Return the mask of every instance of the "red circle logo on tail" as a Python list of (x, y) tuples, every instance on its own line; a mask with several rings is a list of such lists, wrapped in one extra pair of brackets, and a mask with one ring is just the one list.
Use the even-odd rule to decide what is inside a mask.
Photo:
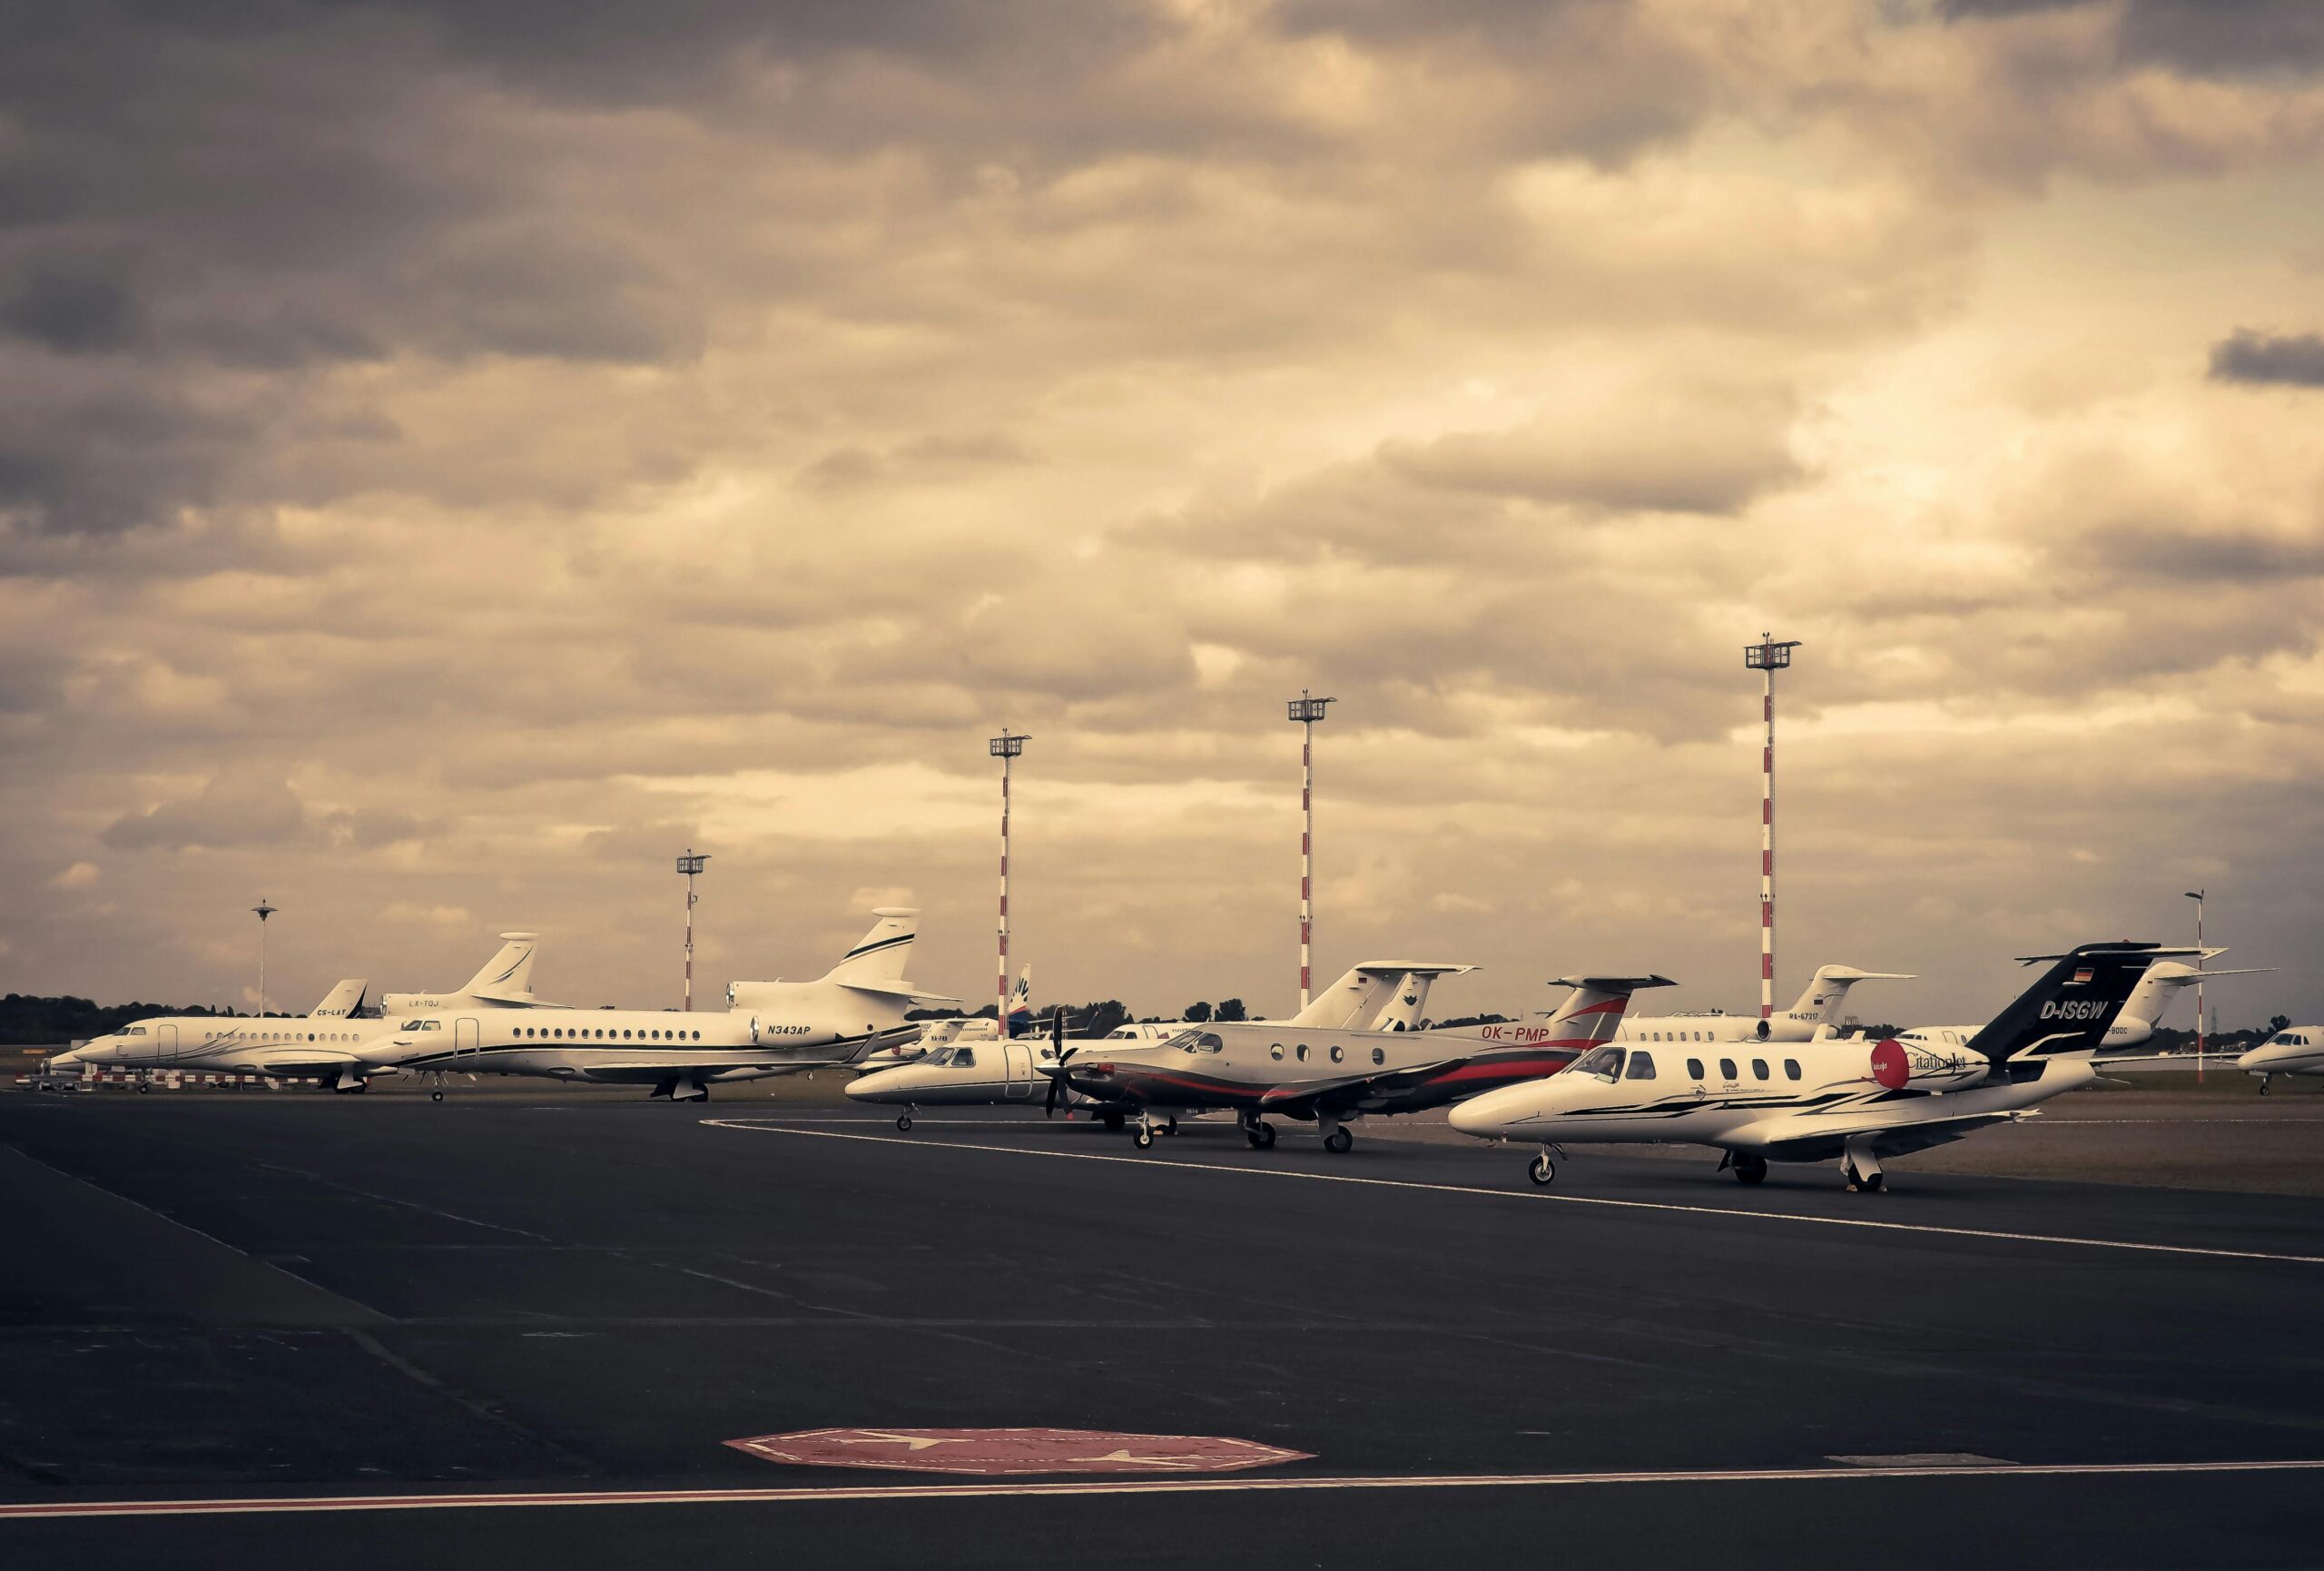
[(1894, 1039), (1884, 1039), (1873, 1047), (1870, 1060), (1874, 1078), (1884, 1089), (1902, 1090), (1909, 1083), (1910, 1069), (1905, 1050), (1900, 1042)]

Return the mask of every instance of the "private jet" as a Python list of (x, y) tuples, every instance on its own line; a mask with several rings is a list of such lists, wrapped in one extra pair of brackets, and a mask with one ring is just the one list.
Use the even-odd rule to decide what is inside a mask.
[(724, 1012), (586, 1010), (548, 1007), (484, 1009), (408, 1022), (409, 1030), (388, 1043), (367, 1072), (397, 1072), (432, 1076), (440, 1101), (447, 1075), (494, 1073), (590, 1082), (650, 1086), (650, 1098), (694, 1102), (707, 1099), (710, 1086), (840, 1066), (920, 1033), (904, 1014), (915, 1003), (952, 1001), (927, 993), (903, 978), (919, 914), (911, 908), (877, 908), (873, 928), (822, 978), (806, 982), (738, 982), (730, 986)]
[(1836, 1161), (1851, 1192), (1883, 1188), (1882, 1158), (1912, 1153), (2024, 1116), (2036, 1104), (2098, 1080), (2092, 1059), (2150, 965), (2192, 951), (2126, 941), (2083, 945), (2064, 955), (2030, 957), (2024, 963), (2051, 963), (2040, 979), (1987, 1024), (1956, 1043), (1923, 1032), (1871, 1042), (1855, 1039), (1792, 1043), (1612, 1044), (1599, 1048), (1551, 1079), (1507, 1087), (1453, 1107), (1452, 1127), (1478, 1138), (1539, 1144), (1528, 1174), (1538, 1186), (1555, 1181), (1554, 1152), (1577, 1142), (1699, 1143), (1722, 1151), (1721, 1168), (1748, 1185), (1763, 1181), (1770, 1163)]
[(2240, 1072), (2259, 1077), (2260, 1095), (2268, 1095), (2273, 1076), (2324, 1076), (2324, 1026), (2286, 1026), (2257, 1046), (2240, 1055), (2236, 1062)]

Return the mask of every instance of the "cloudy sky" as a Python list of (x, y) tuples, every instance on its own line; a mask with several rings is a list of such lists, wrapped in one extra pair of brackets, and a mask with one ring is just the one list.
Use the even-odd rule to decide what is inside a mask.
[(1765, 627), (1806, 642), (1784, 691), (1782, 992), (1823, 960), (1922, 973), (1878, 1000), (1896, 1018), (1963, 1018), (2014, 988), (2008, 956), (2097, 937), (2191, 937), (2188, 888), (2211, 888), (2212, 936), (2281, 974), (2213, 993), (2225, 1022), (2324, 1014), (2324, 7), (2301, 0), (597, 0), (500, 5), (19, 0), (0, 25), (0, 988), (180, 1001), (252, 996), (257, 898), (272, 898), (271, 991), (302, 1008), (342, 973), (407, 988), (457, 983), (515, 925), (546, 933), (538, 985), (574, 1003), (675, 1001), (683, 848), (708, 850), (700, 969), (708, 981), (817, 973), (881, 901), (927, 908), (917, 976), (975, 1002), (990, 997), (997, 791), (987, 736), (1020, 729), (1015, 944), (1047, 998), (1118, 995), (1146, 1013), (1234, 993), (1280, 1015), (1296, 984), (1297, 737), (1282, 704), (1306, 687), (1339, 699), (1320, 737), (1318, 970), (1383, 955), (1482, 963), (1443, 1008), (1538, 1008), (1561, 969), (1663, 969), (1692, 1006), (1756, 1004), (1758, 692), (1739, 651)]

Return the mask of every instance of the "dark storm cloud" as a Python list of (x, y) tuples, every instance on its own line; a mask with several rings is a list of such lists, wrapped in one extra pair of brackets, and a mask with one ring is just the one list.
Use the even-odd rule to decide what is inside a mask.
[(2324, 388), (2324, 334), (2270, 335), (2240, 328), (2212, 348), (2209, 375), (2215, 380), (2248, 384)]
[[(2280, 72), (2301, 73), (2324, 68), (2324, 6), (2312, 0), (2124, 0), (2120, 8), (2115, 42), (2121, 56), (2127, 63), (2165, 64), (2198, 75)], [(2002, 18), (2091, 8), (2109, 4), (2109, 0), (1939, 0), (1938, 14), (1950, 18)]]

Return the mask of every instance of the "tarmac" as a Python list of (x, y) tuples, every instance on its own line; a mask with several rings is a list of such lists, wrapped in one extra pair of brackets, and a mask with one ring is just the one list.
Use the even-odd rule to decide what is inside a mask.
[[(1787, 1169), (1747, 1190), (1699, 1161), (1581, 1155), (1536, 1191), (1518, 1151), (1373, 1138), (1335, 1157), (1298, 1127), (1256, 1153), (1226, 1125), (1190, 1123), (1142, 1154), (1124, 1136), (1014, 1109), (922, 1114), (910, 1135), (862, 1109), (749, 1100), (681, 1106), (548, 1090), (448, 1098), (237, 1093), (0, 1095), (0, 1182), (12, 1233), (0, 1276), (0, 1560), (30, 1566), (506, 1566), (1412, 1565), (1502, 1556), (1602, 1566), (1784, 1566), (1843, 1559), (1891, 1567), (2313, 1565), (2324, 1556), (2324, 1199), (1925, 1171), (1899, 1161), (1883, 1194), (1847, 1195), (1828, 1169)], [(1043, 1427), (1253, 1440), (1306, 1458), (1246, 1473), (1008, 1478), (774, 1464), (727, 1442), (829, 1427), (899, 1430)]]

